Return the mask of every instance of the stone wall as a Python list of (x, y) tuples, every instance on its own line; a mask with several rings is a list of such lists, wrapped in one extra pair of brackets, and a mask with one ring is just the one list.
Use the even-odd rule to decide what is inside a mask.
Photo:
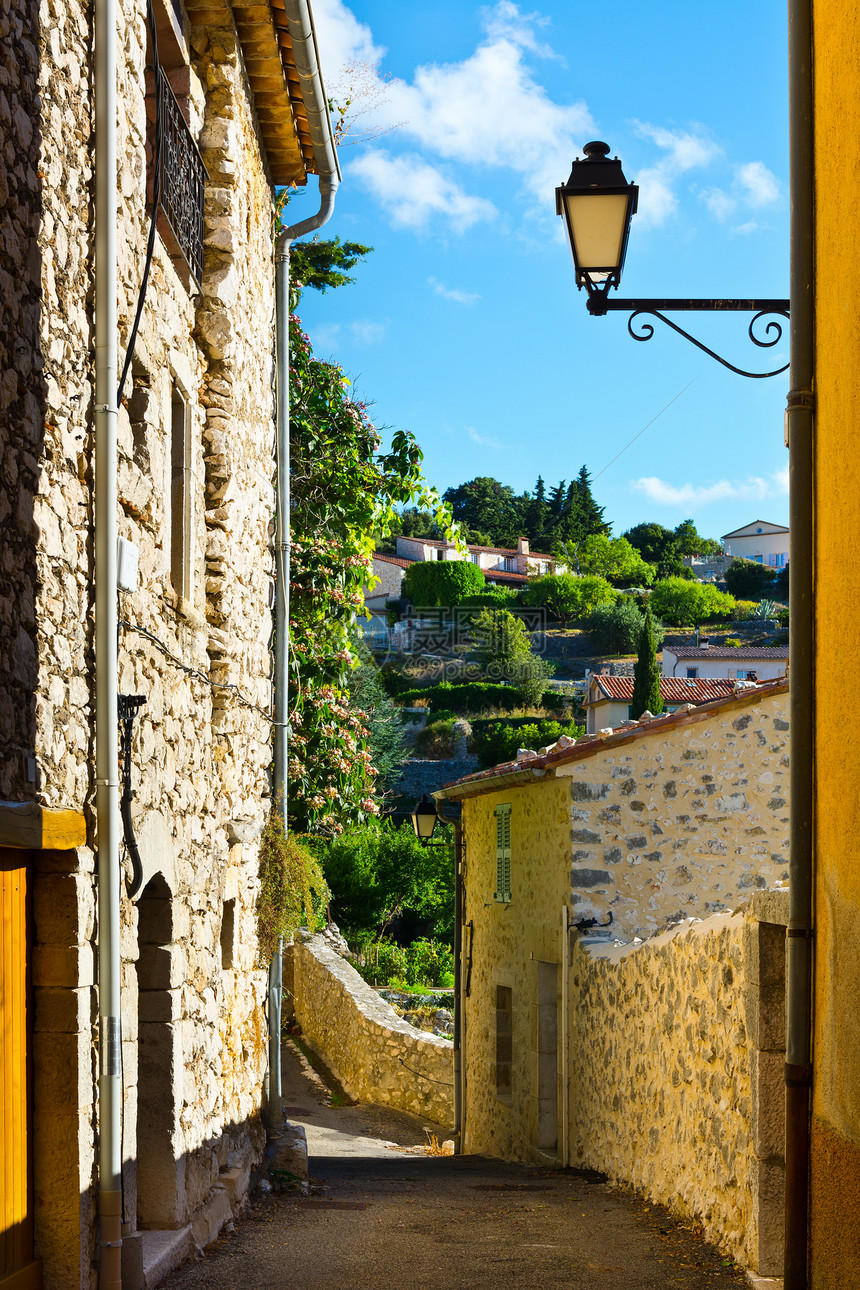
[[(208, 170), (204, 264), (199, 292), (157, 236), (148, 293), (118, 420), (118, 531), (140, 549), (139, 589), (120, 598), (119, 691), (145, 696), (133, 743), (134, 818), (146, 887), (140, 903), (122, 902), (122, 990), (126, 1222), (212, 1235), (232, 1210), (214, 1201), (262, 1155), (259, 1105), (265, 1060), (264, 975), (255, 962), (258, 836), (268, 807), (272, 534), (273, 194), (230, 7), (206, 10), (205, 25), (185, 25), (187, 63), (170, 77)], [(5, 537), (0, 566), (0, 798), (84, 811), (89, 823), (89, 847), (39, 854), (34, 873), (36, 1038), (35, 1145), (37, 1252), (44, 1262), (46, 1290), (91, 1284), (95, 1271), (97, 989), (94, 979), (93, 644), (92, 13), (73, 0), (0, 0), (0, 515)], [(120, 363), (136, 307), (149, 223), (145, 3), (123, 0), (118, 22)], [(185, 563), (181, 579), (171, 556), (171, 438), (180, 395), (187, 415)], [(38, 1058), (62, 1052), (60, 1064)]]
[(614, 919), (613, 934), (625, 939), (650, 934), (674, 920), (724, 911), (753, 891), (788, 879), (789, 735), (787, 686), (776, 694), (739, 698), (676, 715), (639, 733), (635, 729), (584, 745), (583, 756), (556, 769), (570, 780), (570, 889), (575, 918)]
[(734, 1257), (764, 1275), (781, 1275), (784, 1168), (784, 950), (787, 897), (767, 897), (773, 909), (762, 911), (780, 923), (759, 921), (752, 913), (725, 914), (669, 932), (641, 945), (615, 948), (576, 946), (571, 981), (570, 1163), (603, 1171), (701, 1224), (707, 1237)]
[(352, 1097), (399, 1108), (447, 1128), (453, 1123), (453, 1043), (411, 1026), (394, 1011), (320, 935), (305, 942), (298, 942), (288, 950), (285, 985), (292, 993), (296, 1018), (307, 1041)]
[(431, 794), (456, 779), (473, 773), (478, 767), (477, 756), (470, 754), (464, 756), (440, 760), (409, 758), (403, 764), (400, 775), (393, 788), (393, 792), (407, 803), (411, 804), (419, 800), (425, 794)]

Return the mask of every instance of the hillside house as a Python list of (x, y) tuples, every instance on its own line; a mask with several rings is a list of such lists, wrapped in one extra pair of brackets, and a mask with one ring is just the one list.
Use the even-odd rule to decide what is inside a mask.
[(484, 572), (488, 582), (500, 585), (521, 586), (528, 578), (551, 572), (565, 572), (566, 566), (557, 564), (549, 554), (531, 552), (529, 540), (523, 537), (519, 538), (516, 549), (468, 545), (466, 556), (452, 543), (430, 539), (398, 536), (396, 540), (397, 555), (412, 561), (461, 560), (467, 558)]
[(763, 520), (756, 520), (721, 537), (727, 559), (738, 558), (750, 560), (778, 569), (788, 564), (790, 551), (789, 536), (789, 528)]
[[(303, 184), (320, 166), (307, 115), (327, 121), (305, 0), (262, 4), (153, 0), (156, 43), (149, 34), (145, 0), (120, 0), (118, 15), (118, 343), (120, 367), (130, 340), (147, 253), (156, 157), (161, 157), (160, 200), (149, 281), (121, 404), (94, 405), (93, 303), (100, 327), (111, 311), (97, 291), (93, 133), (104, 128), (104, 102), (94, 111), (93, 8), (76, 0), (59, 0), (47, 21), (36, 0), (10, 0), (0, 17), (0, 139), (0, 450), (4, 563), (0, 581), (0, 855), (2, 867), (3, 1032), (20, 1036), (0, 1070), (2, 1209), (0, 1282), (56, 1290), (89, 1289), (122, 1249), (122, 1285), (134, 1290), (214, 1238), (242, 1203), (265, 1143), (260, 1113), (267, 1056), (266, 979), (255, 958), (259, 836), (270, 805), (271, 695), (275, 185)], [(93, 665), (96, 586), (111, 610), (118, 590), (109, 547), (94, 558), (93, 501), (115, 482), (124, 555), (117, 649), (120, 692), (138, 708), (128, 725), (131, 813), (141, 871), (131, 845), (99, 884), (95, 810), (127, 773), (115, 764), (98, 778), (93, 756), (98, 698)], [(121, 961), (110, 991), (98, 951), (114, 920)], [(102, 455), (115, 423), (117, 459)], [(115, 168), (106, 164), (99, 179), (111, 192)], [(100, 1090), (111, 1111), (99, 1122)]]
[(664, 677), (709, 680), (728, 679), (737, 680), (770, 681), (785, 676), (788, 670), (789, 646), (734, 646), (712, 645), (703, 639), (698, 646), (669, 646), (664, 643), (662, 651), (662, 672)]
[[(608, 728), (616, 728), (630, 720), (634, 681), (633, 676), (615, 676), (599, 673), (590, 673), (585, 693), (586, 733), (593, 734)], [(672, 712), (685, 705), (699, 706), (714, 700), (730, 696), (749, 683), (725, 678), (716, 680), (675, 677), (661, 677), (660, 689), (664, 712)]]

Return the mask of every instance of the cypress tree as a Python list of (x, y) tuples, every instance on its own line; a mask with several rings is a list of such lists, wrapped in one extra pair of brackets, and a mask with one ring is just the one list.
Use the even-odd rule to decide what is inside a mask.
[(646, 607), (642, 626), (639, 636), (637, 661), (634, 667), (634, 683), (630, 717), (637, 720), (646, 709), (655, 715), (663, 711), (663, 703), (660, 693), (660, 669), (656, 660), (656, 652), (650, 607)]

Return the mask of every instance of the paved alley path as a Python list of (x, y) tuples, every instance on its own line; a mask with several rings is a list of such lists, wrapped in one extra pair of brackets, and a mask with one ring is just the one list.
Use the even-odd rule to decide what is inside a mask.
[(477, 1157), (440, 1157), (414, 1153), (428, 1138), (421, 1120), (376, 1106), (334, 1107), (323, 1105), (321, 1087), (285, 1049), (285, 1101), (290, 1119), (307, 1126), (312, 1187), (309, 1197), (285, 1194), (257, 1197), (231, 1233), (226, 1234), (199, 1260), (178, 1271), (165, 1285), (165, 1290), (444, 1290), (561, 1290), (728, 1290), (745, 1284), (744, 1278), (715, 1251), (660, 1210), (610, 1188), (596, 1177), (570, 1171), (549, 1171)]

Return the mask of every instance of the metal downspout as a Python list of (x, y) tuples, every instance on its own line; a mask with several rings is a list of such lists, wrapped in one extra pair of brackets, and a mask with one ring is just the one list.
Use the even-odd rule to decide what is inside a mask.
[(122, 1102), (121, 1053), (120, 875), (119, 854), (120, 834), (117, 695), (117, 297), (117, 218), (116, 67), (117, 15), (116, 0), (95, 0), (94, 102), (95, 106), (95, 463), (94, 504), (95, 554), (95, 697), (99, 984), (98, 988), (100, 1025), (98, 1082), (99, 1282), (101, 1290), (121, 1288), (121, 1128)]
[[(292, 44), (293, 56), (301, 86), (319, 180), (320, 206), (316, 214), (281, 231), (277, 239), (275, 261), (276, 323), (275, 350), (276, 380), (276, 563), (273, 755), (273, 803), (286, 824), (288, 812), (288, 642), (290, 570), (289, 339), (290, 245), (295, 239), (324, 225), (332, 215), (340, 172), (330, 121), (327, 100), (319, 66), (313, 22), (308, 0), (285, 0), (285, 8)], [(266, 1080), (267, 1121), (270, 1132), (277, 1133), (282, 1125), (280, 1053), (282, 970), (279, 948), (269, 966), (269, 1067)]]
[(785, 1290), (804, 1290), (807, 1285), (809, 1119), (811, 1098), (814, 752), (814, 394), (814, 123), (811, 0), (788, 0), (791, 221), (791, 364), (786, 423), (789, 452), (791, 555), (789, 567), (791, 616), (790, 653), (790, 716), (791, 726), (790, 899), (786, 970), (786, 1097)]

